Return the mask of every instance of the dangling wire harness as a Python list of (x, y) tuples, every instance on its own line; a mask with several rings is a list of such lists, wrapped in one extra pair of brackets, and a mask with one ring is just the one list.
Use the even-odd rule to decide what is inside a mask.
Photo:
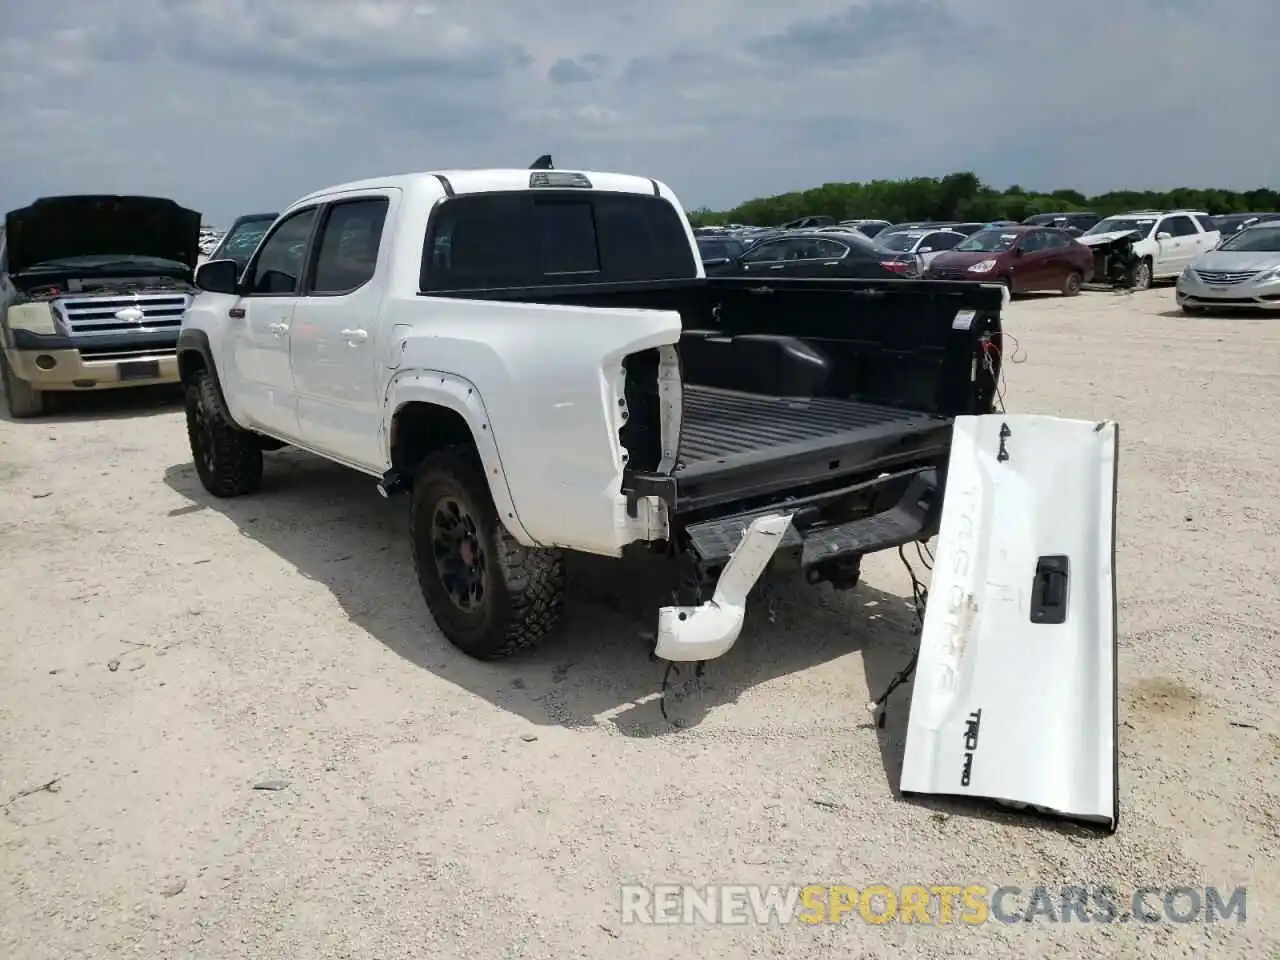
[[(909, 661), (891, 680), (881, 695), (867, 704), (868, 711), (876, 716), (876, 728), (884, 729), (886, 721), (886, 706), (888, 698), (901, 686), (911, 678), (917, 665), (919, 653), (919, 639), (922, 632), (928, 599), (928, 588), (916, 574), (915, 569), (907, 558), (904, 547), (899, 546), (898, 554), (906, 569), (911, 580), (915, 621), (916, 647)], [(933, 556), (927, 545), (917, 542), (915, 546), (919, 560), (926, 570), (931, 570), (933, 565)]]

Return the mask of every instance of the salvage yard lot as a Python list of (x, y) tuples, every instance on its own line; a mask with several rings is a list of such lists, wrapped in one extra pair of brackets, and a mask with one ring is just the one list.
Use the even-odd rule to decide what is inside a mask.
[[(406, 502), (378, 499), (372, 480), (295, 451), (269, 455), (264, 491), (239, 501), (210, 501), (193, 474), (180, 409), (156, 394), (79, 397), (67, 415), (0, 425), (0, 605), (0, 868), (0, 956), (10, 960), (127, 955), (191, 958), (738, 957), (1058, 955), (1268, 957), (1280, 938), (1280, 587), (1276, 586), (1280, 458), (1280, 320), (1182, 318), (1166, 287), (1128, 297), (1097, 292), (1016, 302), (1006, 313), (1018, 349), (1006, 372), (1010, 410), (1120, 421), (1121, 826), (1113, 838), (1006, 813), (895, 800), (909, 691), (894, 694), (884, 730), (875, 730), (862, 706), (910, 656), (909, 582), (895, 554), (875, 557), (851, 594), (771, 581), (736, 649), (668, 700), (671, 726), (653, 698), (662, 672), (645, 654), (665, 571), (588, 559), (573, 564), (565, 633), (532, 654), (490, 666), (467, 660), (434, 633), (412, 574), (404, 530)], [(623, 926), (619, 888), (622, 883), (732, 883), (1084, 885), (1248, 888), (1246, 923), (1089, 925), (870, 926), (852, 916), (838, 927)]]

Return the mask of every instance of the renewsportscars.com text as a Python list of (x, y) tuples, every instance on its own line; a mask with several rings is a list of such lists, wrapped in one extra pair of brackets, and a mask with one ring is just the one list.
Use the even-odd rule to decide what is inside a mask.
[(1153, 886), (1124, 891), (1111, 886), (925, 885), (812, 885), (800, 886), (719, 885), (697, 886), (670, 884), (649, 886), (629, 885), (621, 888), (623, 924), (832, 924), (858, 921), (869, 924), (979, 925), (991, 922), (1014, 923), (1189, 923), (1246, 922), (1246, 888)]

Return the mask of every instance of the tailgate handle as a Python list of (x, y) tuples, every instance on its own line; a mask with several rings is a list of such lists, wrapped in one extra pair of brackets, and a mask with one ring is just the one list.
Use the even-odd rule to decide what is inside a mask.
[(1033, 586), (1030, 616), (1031, 622), (1039, 624), (1064, 624), (1066, 619), (1069, 578), (1069, 558), (1064, 555), (1048, 555), (1038, 558)]

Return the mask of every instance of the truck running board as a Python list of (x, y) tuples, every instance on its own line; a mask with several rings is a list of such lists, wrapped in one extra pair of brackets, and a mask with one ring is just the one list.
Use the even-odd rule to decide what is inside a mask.
[[(703, 566), (714, 568), (727, 562), (742, 540), (745, 532), (756, 518), (784, 511), (793, 513), (792, 521), (783, 534), (777, 549), (802, 548), (801, 565), (806, 569), (824, 563), (896, 547), (931, 537), (938, 512), (936, 471), (931, 469), (907, 471), (767, 508), (691, 524), (685, 528), (691, 548)], [(841, 500), (878, 487), (907, 480), (905, 489), (897, 503), (882, 512), (843, 522), (823, 523), (822, 513), (838, 507)]]

